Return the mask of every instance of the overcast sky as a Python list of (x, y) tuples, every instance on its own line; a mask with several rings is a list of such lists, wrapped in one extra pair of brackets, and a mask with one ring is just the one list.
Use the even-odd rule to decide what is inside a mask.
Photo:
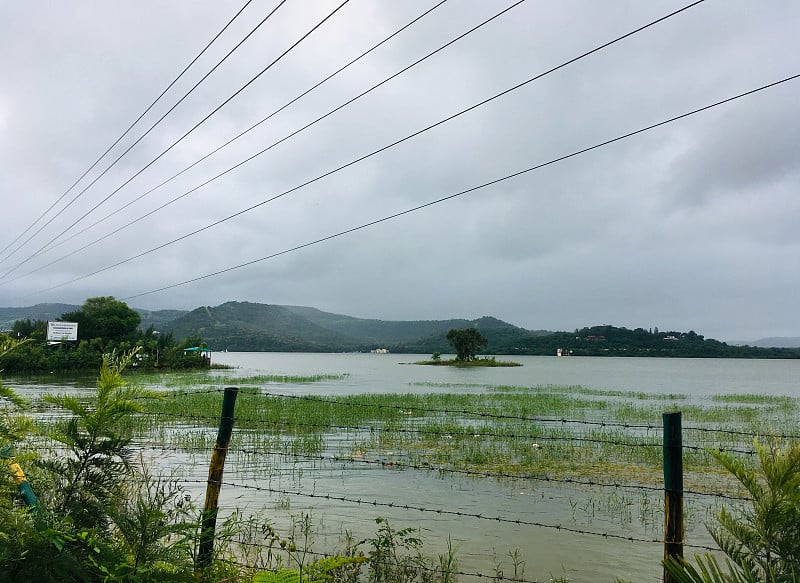
[[(156, 294), (147, 292), (267, 257), (477, 186), (741, 93), (800, 73), (800, 2), (709, 0), (424, 133), (250, 211), (151, 253), (146, 252), (280, 194), (377, 150), (686, 5), (671, 1), (526, 1), (386, 84), (229, 173), (100, 242), (95, 241), (181, 195), (306, 125), (514, 3), (449, 0), (388, 42), (243, 137), (155, 191), (142, 195), (271, 113), (435, 5), (434, 1), (351, 0), (279, 61), (139, 176), (119, 187), (243, 86), (339, 5), (339, 1), (289, 0), (136, 146), (91, 187), (85, 187), (169, 109), (278, 4), (277, 0), (254, 0), (117, 147), (47, 214), (42, 214), (89, 168), (235, 14), (243, 2), (99, 1), (5, 3), (0, 28), (0, 239), (1, 257), (0, 307), (46, 302), (82, 303), (88, 296), (113, 295), (140, 309), (191, 308), (234, 300), (311, 306), (352, 316), (398, 320), (493, 316), (530, 329), (569, 329), (598, 324), (695, 331), (724, 341), (800, 335), (800, 80), (794, 80), (659, 128), (362, 230)], [(143, 253), (147, 254), (90, 277), (82, 277)]]

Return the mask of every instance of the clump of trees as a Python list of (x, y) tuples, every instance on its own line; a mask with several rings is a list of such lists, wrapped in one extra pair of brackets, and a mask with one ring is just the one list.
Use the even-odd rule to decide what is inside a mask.
[(448, 332), (446, 337), (448, 341), (453, 347), (456, 353), (456, 360), (464, 362), (474, 360), (478, 351), (485, 349), (488, 345), (488, 340), (483, 336), (474, 328), (468, 328), (464, 329), (452, 329)]
[(78, 340), (101, 339), (107, 343), (129, 341), (135, 339), (141, 319), (140, 314), (112, 296), (88, 298), (79, 310), (62, 314), (60, 321), (74, 322), (78, 324)]
[(124, 302), (117, 300), (111, 296), (88, 298), (79, 310), (62, 314), (59, 321), (78, 323), (78, 342), (61, 342), (49, 345), (46, 338), (47, 325), (45, 321), (17, 320), (9, 335), (0, 335), (0, 344), (11, 339), (28, 341), (16, 349), (0, 357), (0, 368), (8, 372), (44, 372), (74, 370), (97, 370), (101, 365), (104, 353), (113, 351), (126, 352), (138, 347), (137, 355), (132, 364), (133, 369), (176, 369), (199, 368), (208, 366), (208, 360), (197, 352), (184, 352), (185, 348), (201, 345), (201, 340), (194, 336), (177, 343), (171, 333), (161, 334), (150, 327), (146, 330), (140, 330), (141, 316)]
[(498, 367), (521, 366), (519, 363), (511, 361), (500, 361), (492, 357), (477, 358), (477, 353), (488, 346), (488, 340), (484, 337), (474, 328), (452, 329), (446, 335), (447, 340), (456, 351), (456, 359), (442, 360), (440, 351), (434, 352), (430, 360), (417, 362), (416, 364), (427, 365), (469, 367), (477, 366), (484, 367)]

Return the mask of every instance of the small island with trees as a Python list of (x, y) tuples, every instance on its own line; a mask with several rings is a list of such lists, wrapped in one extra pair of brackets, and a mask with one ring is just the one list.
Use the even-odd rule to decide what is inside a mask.
[(485, 357), (481, 358), (476, 356), (479, 351), (488, 347), (488, 340), (473, 327), (463, 329), (451, 329), (446, 335), (447, 340), (455, 350), (457, 356), (453, 359), (442, 360), (440, 352), (434, 352), (430, 360), (416, 362), (415, 364), (423, 365), (469, 367), (510, 367), (521, 366), (520, 363), (509, 361), (499, 361), (492, 357)]

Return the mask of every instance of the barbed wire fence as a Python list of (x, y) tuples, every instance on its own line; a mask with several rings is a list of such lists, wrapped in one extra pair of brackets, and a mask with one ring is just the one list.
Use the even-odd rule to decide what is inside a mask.
[[(408, 438), (443, 440), (512, 440), (545, 443), (651, 450), (656, 457), (666, 451), (665, 440), (656, 440), (655, 433), (666, 429), (651, 423), (626, 423), (558, 417), (522, 415), (454, 408), (439, 408), (359, 402), (356, 398), (330, 398), (311, 395), (297, 395), (257, 390), (244, 393), (266, 399), (315, 401), (336, 407), (369, 407), (425, 417), (449, 417), (482, 421), (536, 423), (537, 430), (521, 431), (518, 426), (508, 431), (488, 425), (477, 433), (474, 427), (440, 429), (415, 425), (385, 427), (380, 422), (343, 424), (318, 422), (300, 419), (269, 419), (233, 415), (233, 405), (228, 404), (228, 414), (220, 415), (155, 411), (146, 414), (154, 422), (175, 427), (229, 425), (248, 433), (261, 431), (288, 437), (282, 447), (254, 445), (228, 442), (210, 447), (207, 440), (199, 444), (176, 443), (169, 437), (159, 440), (149, 436), (135, 443), (142, 452), (156, 452), (207, 457), (218, 450), (229, 455), (228, 477), (222, 478), (221, 466), (217, 478), (179, 477), (157, 474), (161, 478), (175, 480), (190, 489), (208, 488), (231, 493), (228, 498), (235, 500), (246, 495), (299, 499), (358, 508), (368, 508), (448, 519), (488, 522), (513, 528), (542, 529), (612, 541), (658, 546), (671, 544), (701, 552), (716, 551), (716, 547), (685, 540), (672, 540), (667, 533), (670, 520), (665, 517), (665, 535), (650, 538), (630, 533), (598, 528), (585, 528), (574, 520), (540, 520), (514, 513), (474, 512), (461, 508), (392, 499), (388, 496), (357, 496), (335, 491), (321, 491), (316, 484), (310, 490), (299, 485), (289, 488), (266, 477), (282, 465), (307, 464), (312, 470), (335, 466), (343, 472), (366, 470), (373, 472), (413, 472), (423, 477), (430, 476), (527, 482), (560, 489), (607, 490), (669, 495), (674, 494), (701, 499), (706, 506), (720, 503), (747, 504), (751, 498), (735, 493), (697, 488), (679, 488), (620, 479), (597, 479), (539, 471), (517, 472), (459, 467), (448, 464), (408, 459), (402, 454), (369, 459), (360, 451), (308, 451), (291, 447), (298, 434), (350, 434), (352, 444), (359, 435), (395, 434)], [(739, 442), (752, 441), (762, 434), (724, 428), (687, 425), (683, 430), (695, 438), (693, 443), (680, 443), (680, 454), (706, 455), (710, 449), (748, 457), (757, 453), (755, 449), (731, 446), (714, 437), (720, 435), (733, 437)], [(486, 573), (455, 568), (451, 573), (475, 580), (528, 581), (523, 577), (507, 577), (498, 572)], [(202, 394), (222, 393), (225, 398), (239, 390), (230, 387), (184, 391), (174, 391), (161, 395), (162, 400)], [(549, 432), (540, 428), (585, 428), (587, 433), (569, 435)], [(250, 540), (236, 543), (274, 550), (266, 541)], [(787, 433), (769, 435), (781, 439), (798, 439), (797, 435)], [(333, 556), (310, 549), (303, 549), (308, 555), (322, 557)], [(204, 516), (217, 516), (218, 508), (204, 508)], [(679, 532), (683, 533), (684, 516), (680, 514), (671, 519), (680, 521)], [(237, 559), (234, 563), (251, 568), (257, 566)], [(603, 436), (594, 430), (613, 430), (613, 434)], [(57, 419), (59, 412), (48, 410), (47, 415)]]

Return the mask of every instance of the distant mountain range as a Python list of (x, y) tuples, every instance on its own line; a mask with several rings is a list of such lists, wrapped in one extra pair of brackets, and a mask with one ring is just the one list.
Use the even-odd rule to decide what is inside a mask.
[[(377, 348), (388, 348), (391, 352), (426, 354), (452, 351), (445, 338), (449, 329), (475, 327), (488, 339), (490, 354), (554, 354), (558, 348), (578, 354), (594, 355), (731, 356), (793, 357), (785, 350), (800, 346), (800, 338), (771, 338), (745, 343), (751, 347), (762, 347), (757, 350), (726, 344), (691, 333), (661, 333), (602, 326), (569, 332), (552, 332), (544, 330), (527, 330), (489, 316), (471, 320), (465, 319), (398, 321), (359, 318), (326, 312), (311, 307), (274, 305), (245, 302), (228, 302), (215, 307), (203, 306), (191, 311), (179, 310), (137, 310), (142, 316), (141, 328), (153, 327), (163, 333), (171, 332), (178, 339), (199, 335), (212, 350), (326, 352), (367, 351)], [(77, 305), (51, 303), (19, 308), (0, 308), (0, 330), (9, 330), (17, 319), (55, 320), (63, 313), (79, 309)], [(782, 347), (772, 351), (769, 347)]]

